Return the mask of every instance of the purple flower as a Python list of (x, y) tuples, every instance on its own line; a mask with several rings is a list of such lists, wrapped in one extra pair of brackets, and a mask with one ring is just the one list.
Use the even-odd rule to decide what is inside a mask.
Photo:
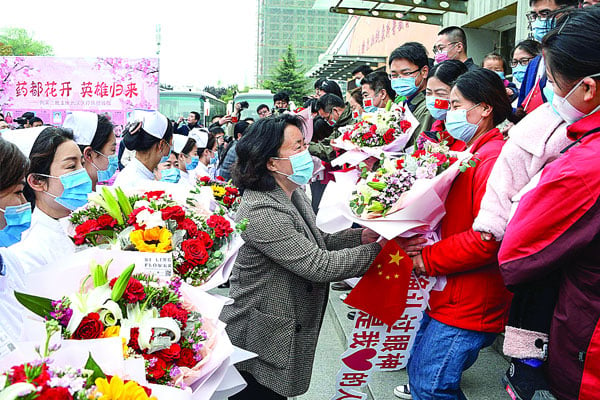
[(175, 365), (173, 365), (169, 372), (169, 374), (171, 378), (175, 378), (177, 376), (181, 374), (181, 370)]

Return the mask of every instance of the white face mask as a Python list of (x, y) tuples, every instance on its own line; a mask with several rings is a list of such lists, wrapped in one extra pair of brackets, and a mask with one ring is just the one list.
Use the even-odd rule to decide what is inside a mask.
[[(595, 112), (600, 108), (600, 106), (596, 107), (593, 111), (588, 114), (583, 113), (572, 105), (567, 99), (583, 82), (586, 77), (580, 80), (567, 94), (565, 97), (561, 97), (555, 91), (551, 102), (552, 106), (558, 115), (569, 125), (574, 123), (586, 116)], [(592, 78), (600, 75), (600, 73), (588, 76), (588, 77)]]

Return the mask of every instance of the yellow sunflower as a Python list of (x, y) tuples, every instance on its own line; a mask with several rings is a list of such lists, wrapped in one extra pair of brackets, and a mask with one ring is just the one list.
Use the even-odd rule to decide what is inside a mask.
[(129, 238), (139, 252), (147, 252), (166, 253), (172, 249), (171, 240), (172, 234), (167, 228), (155, 227), (147, 230), (140, 229), (132, 231)]
[(226, 189), (223, 187), (218, 185), (212, 184), (211, 187), (215, 198), (220, 199), (226, 194)]
[(110, 379), (110, 383), (107, 378), (98, 378), (95, 380), (96, 388), (96, 394), (100, 395), (99, 400), (157, 400), (155, 396), (149, 397), (144, 390), (138, 383), (131, 381), (124, 383), (118, 376), (114, 376)]

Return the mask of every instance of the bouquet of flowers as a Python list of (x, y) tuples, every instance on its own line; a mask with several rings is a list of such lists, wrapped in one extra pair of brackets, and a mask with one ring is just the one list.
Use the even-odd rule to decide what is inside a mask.
[(118, 336), (122, 338), (124, 357), (129, 358), (141, 358), (145, 359), (146, 379), (151, 383), (182, 387), (191, 384), (201, 376), (202, 366), (206, 364), (216, 343), (213, 325), (209, 320), (205, 320), (195, 307), (184, 302), (180, 290), (181, 281), (177, 276), (163, 286), (153, 276), (141, 274), (133, 275), (134, 265), (128, 266), (118, 277), (108, 278), (109, 261), (103, 266), (92, 261), (91, 272), (83, 282), (79, 291), (56, 300), (15, 292), (16, 299), (27, 308), (45, 319), (47, 323), (61, 328), (63, 339), (84, 340), (107, 338)]
[[(371, 172), (363, 167), (360, 181), (357, 185), (350, 199), (350, 207), (356, 216), (366, 219), (382, 217), (397, 211), (405, 206), (404, 198), (406, 193), (411, 189), (417, 180), (431, 180), (449, 169), (449, 167), (458, 161), (458, 154), (451, 152), (445, 142), (436, 143), (432, 142), (425, 142), (423, 147), (412, 154), (405, 154), (396, 159), (384, 158), (381, 167)], [(464, 171), (470, 164), (466, 163), (461, 165), (459, 169)]]
[(389, 102), (386, 108), (375, 111), (377, 112), (363, 114), (362, 120), (353, 125), (347, 126), (340, 129), (341, 136), (332, 141), (332, 146), (340, 148), (348, 151), (359, 150), (366, 153), (370, 156), (381, 158), (381, 153), (398, 152), (402, 150), (412, 135), (418, 123), (409, 111), (405, 107)]
[(211, 188), (212, 190), (215, 201), (230, 212), (235, 213), (240, 204), (241, 196), (238, 188), (231, 183), (231, 181), (225, 181), (223, 177), (219, 176), (214, 180), (207, 176), (202, 176), (197, 178), (197, 185), (201, 187), (206, 186)]
[(167, 253), (171, 256), (174, 270), (186, 282), (196, 286), (201, 285), (224, 263), (227, 247), (233, 235), (244, 230), (246, 226), (246, 220), (236, 225), (225, 217), (222, 210), (213, 213), (195, 208), (190, 200), (184, 205), (173, 200), (172, 196), (164, 191), (150, 191), (128, 196), (119, 188), (114, 189), (114, 193), (106, 187), (102, 187), (101, 192), (91, 196), (88, 204), (71, 215), (73, 241), (79, 248), (98, 247), (148, 253)]

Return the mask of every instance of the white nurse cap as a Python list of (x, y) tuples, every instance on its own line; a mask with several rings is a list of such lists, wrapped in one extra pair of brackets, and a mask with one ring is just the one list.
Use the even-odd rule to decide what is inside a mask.
[(79, 145), (87, 146), (92, 144), (98, 125), (98, 116), (96, 113), (84, 111), (73, 111), (67, 115), (63, 124), (63, 128), (71, 129), (73, 132), (75, 142)]
[(203, 149), (206, 148), (208, 141), (208, 137), (209, 133), (204, 129), (198, 128), (193, 128), (189, 133), (189, 137), (195, 140), (196, 144), (199, 149)]
[(173, 137), (173, 151), (178, 154), (181, 153), (185, 146), (188, 140), (188, 137), (180, 134), (174, 134)]
[[(134, 110), (129, 117), (129, 122), (134, 123), (142, 123), (143, 130), (155, 138), (162, 139), (166, 133), (169, 121), (164, 115), (157, 111), (153, 110)], [(135, 127), (131, 133), (134, 134), (136, 133)]]

